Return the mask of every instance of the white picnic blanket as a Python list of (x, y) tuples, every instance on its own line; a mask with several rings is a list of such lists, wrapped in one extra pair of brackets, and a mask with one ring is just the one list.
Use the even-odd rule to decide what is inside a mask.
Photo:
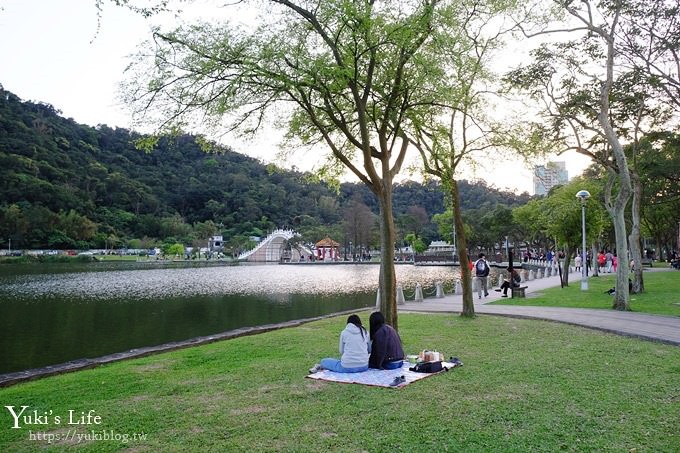
[[(324, 370), (306, 376), (307, 378), (321, 380), (336, 382), (368, 385), (373, 386), (401, 388), (415, 381), (439, 374), (457, 366), (463, 366), (462, 362), (453, 363), (451, 362), (442, 362), (443, 370), (436, 373), (423, 373), (410, 371), (409, 368), (414, 365), (408, 362), (404, 362), (402, 368), (391, 370), (386, 370), (370, 369), (366, 371), (357, 373), (340, 373)], [(399, 376), (403, 376), (404, 380), (396, 385), (392, 385)]]

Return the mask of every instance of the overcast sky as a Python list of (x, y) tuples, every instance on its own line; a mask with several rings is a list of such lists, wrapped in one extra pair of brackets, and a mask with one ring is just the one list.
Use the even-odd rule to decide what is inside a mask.
[[(77, 122), (94, 126), (100, 124), (130, 128), (131, 120), (129, 113), (117, 100), (118, 83), (123, 79), (123, 72), (128, 63), (127, 56), (133, 54), (139, 43), (149, 37), (152, 21), (146, 20), (124, 9), (106, 4), (100, 22), (100, 28), (97, 33), (98, 18), (94, 0), (0, 0), (0, 84), (24, 100), (49, 103)], [(498, 156), (491, 156), (474, 171), (470, 170), (465, 176), (469, 179), (483, 179), (497, 188), (533, 193), (532, 171), (521, 164), (504, 161)], [(268, 161), (272, 160), (278, 148), (263, 137), (253, 142), (228, 141), (234, 150)], [(589, 164), (586, 159), (573, 153), (556, 159), (566, 161), (570, 178), (578, 174)], [(194, 18), (208, 11), (209, 17), (229, 14), (226, 10), (207, 9), (208, 0), (197, 0), (194, 5), (195, 10), (187, 10)], [(152, 20), (170, 24), (176, 21), (171, 16)]]

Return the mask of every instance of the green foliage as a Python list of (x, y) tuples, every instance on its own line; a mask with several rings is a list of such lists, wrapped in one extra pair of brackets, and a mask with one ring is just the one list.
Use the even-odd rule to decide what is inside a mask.
[(435, 214), (433, 217), (433, 221), (437, 226), (438, 232), (440, 237), (450, 242), (454, 241), (453, 240), (453, 217), (451, 209), (447, 209), (444, 213)]
[[(154, 149), (149, 153), (137, 151), (135, 143), (144, 137), (123, 129), (113, 129), (103, 125), (93, 128), (62, 118), (52, 106), (22, 101), (10, 92), (0, 90), (0, 129), (6, 132), (0, 138), (0, 243), (11, 237), (14, 248), (76, 247), (81, 248), (151, 247), (170, 237), (186, 240), (185, 246), (214, 234), (223, 234), (227, 241), (233, 236), (261, 236), (275, 227), (295, 227), (312, 243), (328, 235), (344, 243), (359, 242), (342, 226), (345, 209), (356, 200), (364, 204), (374, 216), (379, 210), (375, 197), (364, 184), (341, 183), (338, 192), (324, 184), (309, 182), (308, 174), (278, 169), (272, 172), (256, 160), (212, 143), (212, 153), (204, 152), (194, 136), (154, 137)], [(407, 181), (394, 186), (394, 213), (396, 218), (405, 217), (414, 206), (422, 206), (428, 218), (444, 211), (444, 196), (439, 184)], [(499, 191), (484, 184), (461, 181), (459, 185), (464, 210), (489, 210), (498, 205), (514, 206), (528, 200), (529, 196)], [(425, 243), (439, 238), (436, 228), (430, 221), (418, 227)], [(377, 245), (372, 233), (360, 241), (371, 248)], [(63, 137), (69, 144), (68, 151), (57, 143), (55, 137)], [(361, 227), (376, 232), (375, 221)], [(299, 226), (295, 219), (305, 219)]]
[(581, 201), (574, 196), (581, 190), (588, 190), (591, 196), (586, 203), (586, 224), (587, 244), (597, 243), (603, 233), (611, 227), (611, 222), (603, 205), (603, 184), (599, 181), (576, 178), (567, 184), (553, 189), (545, 198), (534, 200), (524, 206), (516, 208), (513, 212), (513, 216), (516, 222), (524, 228), (530, 238), (538, 238), (542, 235), (546, 235), (550, 238), (557, 238), (559, 244), (573, 250), (582, 243), (582, 222)]
[(405, 241), (410, 244), (411, 247), (415, 253), (422, 253), (427, 249), (427, 245), (423, 241), (421, 238), (417, 237), (415, 233), (410, 233), (405, 236)]
[(184, 248), (183, 244), (177, 243), (173, 243), (171, 244), (164, 244), (162, 248), (163, 253), (167, 257), (178, 257), (183, 258), (184, 254)]

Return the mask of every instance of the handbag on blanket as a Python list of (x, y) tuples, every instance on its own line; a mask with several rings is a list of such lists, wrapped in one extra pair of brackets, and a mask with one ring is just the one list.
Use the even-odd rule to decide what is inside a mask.
[(420, 362), (409, 368), (410, 371), (418, 372), (423, 373), (434, 373), (439, 372), (443, 370), (442, 361), (430, 361), (428, 362)]

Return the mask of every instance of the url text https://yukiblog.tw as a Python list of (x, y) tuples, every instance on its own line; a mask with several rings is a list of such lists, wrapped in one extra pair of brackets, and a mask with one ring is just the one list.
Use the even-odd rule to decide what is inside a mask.
[(79, 444), (85, 442), (110, 441), (126, 444), (131, 441), (144, 441), (147, 437), (147, 433), (119, 433), (112, 430), (92, 430), (85, 432), (79, 432), (75, 429), (70, 429), (64, 432), (54, 432), (28, 431), (28, 440), (46, 442), (47, 444), (58, 443), (74, 443)]

